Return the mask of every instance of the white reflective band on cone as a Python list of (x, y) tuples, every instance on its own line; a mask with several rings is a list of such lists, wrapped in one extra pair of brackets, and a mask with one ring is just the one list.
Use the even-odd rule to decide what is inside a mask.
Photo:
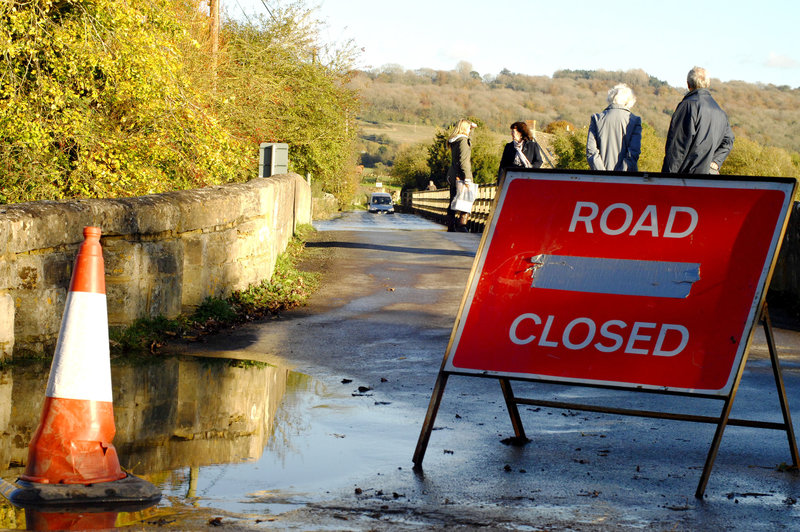
[[(111, 379), (106, 295), (102, 293), (76, 292), (69, 292), (51, 370), (46, 393), (47, 397), (113, 402)], [(60, 357), (65, 357), (65, 363), (60, 363)]]

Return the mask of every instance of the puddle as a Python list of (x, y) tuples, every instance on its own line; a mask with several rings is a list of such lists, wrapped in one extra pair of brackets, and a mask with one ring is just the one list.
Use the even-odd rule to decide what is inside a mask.
[[(356, 479), (385, 465), (388, 457), (401, 457), (404, 464), (415, 435), (397, 434), (403, 424), (395, 422), (371, 396), (354, 396), (346, 385), (333, 392), (308, 376), (266, 364), (217, 359), (175, 358), (146, 365), (112, 365), (116, 435), (114, 441), (122, 468), (155, 484), (162, 492), (162, 501), (154, 507), (136, 512), (116, 512), (87, 519), (84, 515), (48, 516), (65, 529), (105, 528), (113, 521), (118, 527), (141, 522), (168, 524), (187, 512), (268, 518), (319, 500), (336, 490), (352, 490)], [(0, 372), (0, 461), (0, 477), (12, 483), (24, 470), (28, 443), (37, 426), (49, 372), (49, 363), (19, 366)], [(53, 528), (43, 516), (15, 508), (0, 496), (0, 529), (26, 529), (26, 522), (41, 529)], [(380, 445), (374, 445), (375, 430), (385, 434)]]

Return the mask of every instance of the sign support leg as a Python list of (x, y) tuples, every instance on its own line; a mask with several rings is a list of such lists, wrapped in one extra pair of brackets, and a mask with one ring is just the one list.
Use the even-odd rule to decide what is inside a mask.
[(742, 378), (747, 358), (746, 352), (734, 380), (730, 393), (724, 400), (724, 406), (717, 423), (717, 427), (707, 457), (701, 477), (695, 494), (695, 498), (702, 499), (721, 441), (724, 431), (727, 426), (729, 420), (733, 402)]
[(702, 474), (695, 494), (695, 498), (702, 499), (721, 441), (722, 437), (728, 421), (733, 403), (733, 399), (741, 377), (741, 371), (740, 371), (730, 396), (725, 399), (724, 407), (719, 420), (711, 446), (709, 450)]
[(798, 454), (798, 448), (790, 413), (782, 374), (772, 331), (769, 314), (765, 303), (762, 316), (762, 321), (772, 364), (773, 372), (781, 408), (785, 428), (788, 440), (792, 461), (792, 466), (797, 468), (800, 463), (800, 457)]
[(527, 440), (518, 408), (509, 379), (505, 378), (500, 378), (499, 380), (514, 431), (515, 437), (519, 440)]
[(414, 468), (421, 469), (424, 457), (441, 401), (449, 374), (443, 371), (440, 371), (434, 386), (426, 416), (417, 444), (413, 458)]
[[(763, 305), (761, 319), (770, 355), (770, 359), (783, 417), (783, 427), (786, 433), (792, 458), (792, 466), (797, 467), (800, 461), (796, 439), (792, 423), (778, 356), (766, 303)], [(728, 423), (733, 401), (742, 377), (745, 361), (742, 362), (730, 395), (725, 400), (725, 404), (719, 420), (715, 434), (695, 496), (698, 498), (702, 498), (721, 440), (724, 430)]]

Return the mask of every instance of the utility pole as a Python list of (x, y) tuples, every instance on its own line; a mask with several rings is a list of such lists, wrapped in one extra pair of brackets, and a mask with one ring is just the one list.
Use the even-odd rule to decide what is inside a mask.
[(214, 90), (216, 90), (217, 71), (218, 63), (219, 40), (220, 18), (220, 0), (209, 0), (210, 14), (210, 32), (212, 63), (212, 81)]

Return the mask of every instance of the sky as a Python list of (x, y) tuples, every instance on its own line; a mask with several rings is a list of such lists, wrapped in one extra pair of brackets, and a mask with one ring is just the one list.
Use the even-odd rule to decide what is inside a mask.
[[(705, 67), (713, 79), (800, 87), (800, 0), (679, 0), (611, 2), (579, 0), (464, 0), (447, 2), (431, 0), (318, 0), (305, 3), (326, 23), (321, 36), (327, 44), (352, 40), (361, 51), (356, 66), (363, 69), (375, 69), (393, 63), (407, 69), (427, 68), (453, 71), (461, 60), (470, 63), (479, 74), (495, 76), (504, 68), (519, 74), (552, 76), (557, 69), (618, 70), (640, 69), (676, 87), (685, 87), (686, 73), (695, 65)], [(280, 0), (220, 0), (228, 15), (241, 19), (243, 15), (264, 14), (280, 5)]]

